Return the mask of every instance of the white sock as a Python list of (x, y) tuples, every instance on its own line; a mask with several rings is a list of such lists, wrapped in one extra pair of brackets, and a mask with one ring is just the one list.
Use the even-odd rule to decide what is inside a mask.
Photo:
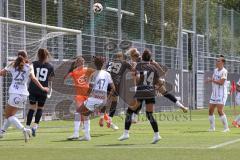
[(78, 137), (79, 135), (80, 125), (81, 123), (80, 118), (81, 120), (80, 114), (76, 112), (74, 115), (74, 135)]
[(9, 120), (7, 119), (5, 119), (1, 130), (5, 132), (9, 127), (11, 124)]
[(24, 128), (24, 127), (21, 123), (17, 117), (13, 116), (12, 116), (8, 118), (9, 122), (14, 125), (15, 125), (15, 127), (21, 130), (25, 129)]
[(129, 134), (129, 130), (124, 130), (124, 134)]
[(80, 125), (81, 121), (74, 121), (74, 135), (79, 136)]
[(154, 132), (154, 136), (157, 137), (159, 137), (159, 135), (160, 137), (159, 132)]
[(213, 129), (215, 129), (215, 115), (210, 116), (209, 114), (209, 116), (210, 128)]
[(179, 108), (180, 107), (184, 108), (183, 104), (178, 101), (177, 100), (176, 104)]
[(88, 116), (87, 120), (84, 121), (85, 135), (86, 137), (90, 137), (90, 120)]
[(235, 120), (237, 123), (238, 125), (240, 122), (240, 115), (238, 115), (235, 119)]
[(224, 129), (228, 129), (228, 123), (226, 115), (225, 114), (220, 117), (220, 118), (224, 126)]

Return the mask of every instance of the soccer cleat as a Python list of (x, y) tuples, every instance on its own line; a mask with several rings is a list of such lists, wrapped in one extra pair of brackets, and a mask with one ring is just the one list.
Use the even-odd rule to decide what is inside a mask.
[(79, 141), (90, 141), (91, 139), (91, 137), (89, 136), (85, 136), (80, 138), (79, 137)]
[(215, 130), (215, 128), (209, 128), (208, 131), (210, 132), (214, 132)]
[(154, 136), (152, 143), (152, 144), (156, 144), (158, 141), (162, 139), (160, 135), (156, 135), (158, 136)]
[(102, 127), (104, 126), (104, 118), (100, 118), (99, 121), (99, 126)]
[(25, 142), (27, 143), (29, 140), (31, 136), (31, 129), (28, 129), (24, 128), (23, 133)]
[(79, 136), (75, 135), (73, 135), (69, 137), (68, 136), (67, 140), (78, 140), (79, 138)]
[(33, 138), (34, 137), (36, 136), (36, 129), (35, 128), (31, 128)]
[(180, 107), (181, 110), (185, 113), (189, 112), (188, 111), (188, 108), (186, 107)]
[(118, 139), (119, 141), (123, 141), (129, 139), (129, 134), (125, 133), (120, 137)]
[(225, 129), (221, 132), (225, 133), (230, 132), (230, 129), (228, 128), (226, 129)]
[(109, 119), (105, 122), (107, 123), (107, 128), (110, 128), (112, 123), (111, 119)]
[(114, 130), (118, 130), (120, 128), (118, 126), (113, 123), (111, 123), (110, 127)]
[(239, 128), (239, 126), (237, 122), (235, 121), (233, 121), (232, 124), (234, 127)]

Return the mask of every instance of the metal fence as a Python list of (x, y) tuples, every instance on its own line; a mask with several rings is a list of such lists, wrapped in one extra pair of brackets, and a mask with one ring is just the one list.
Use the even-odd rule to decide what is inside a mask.
[[(138, 48), (141, 52), (145, 48), (149, 48), (154, 54), (155, 60), (169, 67), (170, 71), (165, 78), (174, 85), (174, 89), (173, 93), (182, 100), (184, 104), (192, 108), (202, 107), (206, 107), (209, 97), (209, 86), (204, 85), (204, 80), (211, 72), (215, 67), (215, 59), (220, 54), (225, 55), (227, 60), (227, 68), (230, 73), (235, 73), (235, 77), (232, 75), (230, 80), (238, 80), (238, 76), (240, 64), (240, 59), (237, 57), (240, 53), (240, 30), (239, 26), (240, 18), (240, 14), (232, 10), (225, 9), (220, 5), (212, 3), (208, 0), (130, 0), (98, 0), (104, 6), (104, 10), (99, 14), (94, 14), (92, 7), (96, 1), (92, 0), (74, 0), (70, 4), (68, 0), (2, 0), (0, 3), (0, 16), (25, 21), (46, 25), (56, 26), (78, 30), (82, 33), (78, 38), (74, 35), (62, 35), (62, 33), (51, 33), (52, 31), (45, 28), (36, 28), (26, 25), (0, 21), (0, 35), (1, 67), (7, 64), (15, 54), (18, 49), (26, 48), (33, 56), (39, 46), (45, 46), (52, 52), (57, 66), (65, 60), (71, 58), (79, 53), (83, 55), (93, 55), (100, 54), (108, 57), (120, 50), (119, 46), (111, 52), (105, 50), (105, 45), (110, 42), (115, 43), (117, 47), (124, 40), (131, 42), (133, 47)], [(173, 104), (161, 97), (158, 101), (159, 110), (164, 109), (173, 109)], [(60, 98), (55, 98), (53, 102), (50, 98), (47, 104), (50, 108), (60, 103), (55, 100)], [(0, 101), (3, 102), (7, 95), (2, 88)], [(1, 78), (0, 83), (6, 85), (9, 81)], [(61, 102), (61, 105), (70, 106), (67, 102)], [(63, 108), (69, 111), (69, 107), (60, 107), (63, 111)]]

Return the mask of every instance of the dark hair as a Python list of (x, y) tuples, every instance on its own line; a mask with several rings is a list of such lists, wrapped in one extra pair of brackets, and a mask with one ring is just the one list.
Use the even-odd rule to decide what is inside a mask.
[(226, 61), (224, 55), (220, 55), (219, 57), (220, 57), (222, 62), (225, 64)]
[(18, 56), (15, 61), (13, 66), (15, 67), (13, 68), (16, 68), (20, 70), (23, 70), (24, 64), (27, 63), (28, 63), (27, 52), (23, 50), (19, 50), (17, 56)]
[(97, 70), (101, 70), (103, 65), (105, 61), (105, 59), (104, 58), (100, 56), (96, 56), (95, 58), (94, 56), (94, 63), (97, 69)]
[(37, 57), (38, 55), (38, 59), (42, 64), (49, 56), (50, 58), (50, 54), (48, 50), (44, 48), (40, 48), (38, 51)]
[(151, 59), (151, 52), (147, 49), (145, 49), (142, 55), (142, 60), (145, 61), (150, 61)]

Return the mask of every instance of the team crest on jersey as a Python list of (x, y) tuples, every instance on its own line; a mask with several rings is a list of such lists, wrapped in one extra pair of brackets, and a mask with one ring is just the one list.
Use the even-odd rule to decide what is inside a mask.
[(21, 100), (19, 97), (15, 97), (14, 99), (14, 103), (17, 104), (19, 104)]
[(79, 76), (78, 83), (81, 84), (79, 85), (84, 84), (87, 82), (87, 77), (85, 76), (81, 76), (80, 78)]

